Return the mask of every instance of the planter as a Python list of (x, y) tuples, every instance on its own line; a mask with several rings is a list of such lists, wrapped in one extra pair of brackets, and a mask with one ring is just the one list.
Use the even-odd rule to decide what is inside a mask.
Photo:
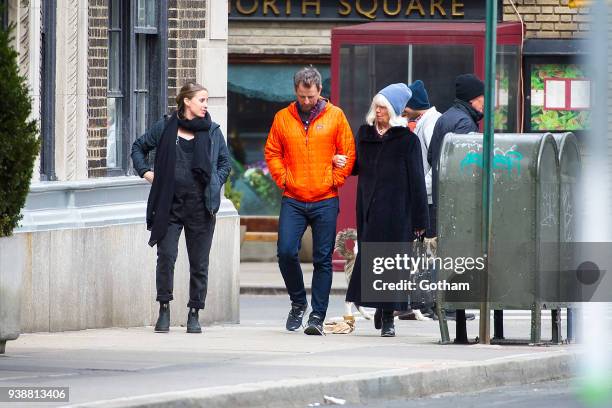
[(246, 237), (247, 227), (246, 225), (240, 225), (240, 246), (242, 247)]
[(23, 282), (26, 266), (26, 252), (28, 241), (28, 234), (17, 234), (11, 237), (0, 238), (0, 354), (4, 354), (6, 341), (17, 339), (21, 331), (21, 305)]

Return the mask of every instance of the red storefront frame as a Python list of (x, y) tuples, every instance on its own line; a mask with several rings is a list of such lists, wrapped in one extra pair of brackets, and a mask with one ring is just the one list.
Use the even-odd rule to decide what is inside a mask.
[[(374, 22), (359, 25), (342, 27), (332, 29), (331, 44), (332, 55), (331, 68), (331, 102), (339, 105), (340, 97), (340, 50), (343, 45), (470, 45), (474, 48), (474, 74), (484, 79), (485, 65), (485, 39), (486, 27), (484, 22), (478, 23), (446, 22)], [(340, 212), (337, 224), (337, 231), (347, 228), (354, 228), (356, 223), (355, 210), (355, 203), (357, 184), (357, 177), (349, 177), (345, 184), (340, 190)], [(523, 28), (521, 23), (517, 22), (498, 23), (497, 30), (497, 45), (521, 45), (523, 38)], [(334, 270), (341, 270), (345, 262), (335, 255), (334, 264)]]

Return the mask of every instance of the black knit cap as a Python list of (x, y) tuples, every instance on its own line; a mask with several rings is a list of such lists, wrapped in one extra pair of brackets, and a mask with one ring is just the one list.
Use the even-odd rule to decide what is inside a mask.
[(479, 96), (484, 95), (484, 84), (479, 78), (472, 74), (463, 74), (456, 77), (456, 98), (463, 101), (468, 102), (475, 98)]

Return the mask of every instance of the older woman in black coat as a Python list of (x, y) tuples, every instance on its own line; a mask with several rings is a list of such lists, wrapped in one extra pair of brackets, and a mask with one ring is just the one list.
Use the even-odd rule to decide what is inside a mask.
[[(407, 128), (406, 120), (400, 116), (411, 95), (410, 89), (404, 84), (393, 84), (383, 89), (374, 97), (364, 125), (360, 127), (357, 136), (357, 151), (358, 155), (353, 172), (359, 175), (357, 194), (357, 229), (359, 250), (347, 292), (346, 300), (363, 306), (376, 308), (375, 327), (381, 329), (381, 337), (391, 337), (395, 336), (394, 319), (394, 310), (406, 310), (410, 307), (406, 297), (389, 302), (374, 302), (364, 299), (362, 288), (362, 247), (364, 243), (408, 243), (423, 234), (428, 224), (428, 208), (419, 138)], [(363, 269), (363, 273), (372, 273), (367, 269)]]

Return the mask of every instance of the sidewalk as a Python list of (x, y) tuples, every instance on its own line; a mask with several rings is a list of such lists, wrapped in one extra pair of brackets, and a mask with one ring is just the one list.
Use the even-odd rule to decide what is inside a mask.
[(307, 336), (300, 332), (288, 333), (283, 330), (281, 321), (235, 325), (205, 327), (203, 335), (189, 335), (180, 327), (173, 328), (169, 334), (154, 334), (151, 327), (126, 329), (106, 329), (46, 334), (26, 334), (10, 344), (5, 355), (0, 358), (0, 386), (70, 386), (70, 404), (105, 407), (199, 406), (214, 407), (257, 407), (261, 406), (304, 407), (309, 403), (322, 402), (325, 394), (357, 403), (391, 396), (416, 397), (437, 393), (476, 390), (508, 384), (517, 384), (570, 377), (576, 350), (573, 346), (546, 347), (490, 346), (438, 346), (435, 322), (398, 322), (398, 337), (382, 339), (368, 322), (360, 322), (355, 333), (350, 335)]
[[(271, 295), (282, 294), (287, 294), (286, 289), (277, 263), (267, 262), (242, 262), (240, 265), (240, 287), (241, 294)], [(345, 295), (348, 285), (344, 272), (334, 272), (333, 275), (331, 294), (340, 295)], [(313, 269), (313, 264), (302, 263), (302, 268), (306, 290), (310, 294)]]
[(369, 324), (352, 335), (329, 335), (321, 338), (285, 332), (278, 326), (218, 326), (205, 328), (205, 333), (197, 336), (186, 334), (183, 328), (173, 328), (169, 334), (154, 334), (150, 328), (86, 330), (81, 332), (24, 335), (10, 345), (7, 354), (0, 359), (0, 386), (70, 386), (70, 403), (104, 407), (197, 406), (215, 407), (304, 406), (310, 403), (323, 402), (323, 395), (329, 395), (356, 403), (389, 396), (422, 396), (436, 393), (468, 391), (507, 384), (524, 383), (569, 377), (575, 359), (573, 347), (438, 346), (430, 334), (413, 335), (406, 322), (399, 322), (397, 338), (382, 339)]
[[(70, 405), (96, 407), (304, 407), (312, 403), (323, 404), (325, 395), (343, 399), (351, 403), (361, 403), (382, 398), (417, 397), (447, 392), (465, 392), (504, 385), (519, 384), (570, 377), (579, 352), (578, 346), (566, 345), (553, 347), (457, 345), (438, 346), (439, 334), (437, 322), (397, 321), (397, 338), (381, 338), (370, 321), (358, 320), (356, 332), (349, 335), (305, 336), (301, 331), (290, 333), (283, 329), (288, 303), (286, 296), (242, 295), (241, 300), (241, 324), (204, 327), (202, 335), (186, 334), (184, 327), (172, 327), (170, 334), (155, 334), (151, 327), (98, 329), (73, 332), (25, 334), (7, 344), (7, 353), (0, 357), (0, 386), (45, 386), (70, 387)], [(266, 281), (272, 274), (265, 265), (243, 265), (244, 281), (272, 286), (279, 283)], [(508, 337), (525, 337), (529, 330), (529, 319), (508, 320), (504, 330)], [(343, 295), (333, 295), (330, 300), (329, 317), (341, 315), (344, 307)], [(478, 320), (468, 322), (468, 332), (471, 337), (477, 334)], [(550, 328), (550, 321), (543, 320), (542, 334), (546, 338)], [(0, 402), (0, 406), (20, 407), (26, 404)], [(37, 407), (66, 405), (37, 403)], [(449, 330), (454, 334), (454, 323), (449, 321)], [(173, 312), (182, 313), (178, 306)], [(344, 278), (342, 273), (335, 278)]]

